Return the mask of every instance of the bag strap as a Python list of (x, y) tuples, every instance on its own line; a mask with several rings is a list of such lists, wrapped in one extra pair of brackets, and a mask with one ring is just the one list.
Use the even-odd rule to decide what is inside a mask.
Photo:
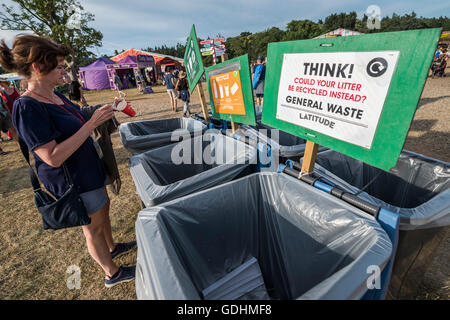
[(29, 174), (31, 182), (33, 189), (34, 192), (41, 189), (40, 183), (38, 178), (33, 169), (31, 166), (29, 156), (29, 151), (25, 143), (22, 139), (23, 138), (19, 137), (19, 141), (20, 149), (29, 166)]

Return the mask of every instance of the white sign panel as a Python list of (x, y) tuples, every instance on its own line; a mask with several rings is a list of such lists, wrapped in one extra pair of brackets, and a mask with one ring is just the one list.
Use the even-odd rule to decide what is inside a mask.
[(291, 54), (284, 54), (278, 97), (276, 118), (315, 131), (346, 142), (370, 149), (399, 55), (399, 51), (376, 51), (372, 52), (307, 53)]
[(210, 47), (206, 48), (202, 48), (201, 47), (200, 52), (205, 52), (214, 50), (213, 49), (213, 47)]

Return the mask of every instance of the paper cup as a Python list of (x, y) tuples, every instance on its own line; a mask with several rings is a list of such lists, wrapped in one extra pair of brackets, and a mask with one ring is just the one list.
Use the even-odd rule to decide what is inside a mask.
[(136, 114), (135, 110), (124, 100), (123, 100), (117, 104), (116, 109), (119, 111), (121, 111), (131, 117), (134, 117)]

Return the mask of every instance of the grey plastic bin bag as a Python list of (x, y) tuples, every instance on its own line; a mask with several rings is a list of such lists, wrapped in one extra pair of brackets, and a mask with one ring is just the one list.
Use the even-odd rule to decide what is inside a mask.
[(213, 133), (212, 129), (203, 135), (174, 144), (148, 151), (130, 158), (130, 171), (138, 193), (144, 205), (148, 207), (226, 182), (254, 172), (254, 167), (256, 163), (256, 149), (241, 142), (217, 133)]
[[(175, 143), (179, 141), (180, 136), (187, 136), (200, 135), (207, 127), (201, 122), (191, 118), (170, 118), (168, 119), (163, 119), (139, 121), (129, 122), (121, 124), (119, 129), (121, 142), (128, 151), (133, 154), (137, 154), (159, 147), (173, 143)], [(176, 135), (172, 134), (176, 131)]]
[(399, 241), (391, 280), (388, 292), (388, 298), (395, 299), (414, 299), (419, 293), (421, 281), (442, 241), (447, 235), (450, 223), (450, 164), (408, 151), (402, 151), (396, 166), (388, 172), (375, 168), (334, 151), (326, 151), (317, 155), (315, 171), (332, 182), (353, 193), (357, 193), (367, 185), (366, 189), (358, 195), (362, 199), (387, 209), (400, 215), (400, 226)]
[[(201, 292), (253, 257), (257, 259), (264, 279), (264, 284), (271, 299), (360, 299), (367, 290), (367, 281), (371, 274), (367, 268), (377, 266), (383, 271), (391, 255), (392, 245), (387, 235), (373, 217), (329, 195), (287, 175), (267, 172), (254, 174), (141, 211), (135, 224), (138, 247), (137, 257), (136, 290), (138, 299), (202, 299)], [(256, 293), (252, 293), (254, 299), (264, 298)]]
[(353, 193), (357, 193), (368, 183), (367, 189), (360, 193), (359, 197), (369, 202), (400, 214), (400, 230), (409, 230), (429, 228), (450, 225), (450, 164), (418, 154), (407, 151), (402, 152), (395, 167), (387, 172), (331, 150), (317, 154), (316, 160), (315, 171), (332, 182)]
[(248, 125), (241, 125), (233, 134), (232, 130), (227, 130), (227, 135), (238, 138), (247, 137), (251, 140), (261, 143), (270, 145), (274, 153), (281, 157), (285, 157), (286, 158), (296, 156), (302, 156), (304, 153), (306, 141), (299, 137), (292, 135), (281, 130), (275, 129), (260, 123), (259, 122), (256, 128)]

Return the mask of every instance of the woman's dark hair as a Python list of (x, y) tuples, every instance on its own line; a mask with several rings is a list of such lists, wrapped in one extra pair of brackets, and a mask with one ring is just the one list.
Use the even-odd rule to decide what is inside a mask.
[(12, 72), (16, 72), (28, 78), (31, 76), (31, 67), (32, 63), (36, 63), (40, 64), (40, 70), (43, 74), (47, 74), (54, 69), (55, 69), (58, 63), (58, 57), (65, 57), (71, 54), (72, 52), (67, 46), (56, 43), (49, 39), (33, 35), (18, 35), (15, 39), (11, 50), (2, 39), (1, 41), (0, 48), (0, 63), (5, 70)]

